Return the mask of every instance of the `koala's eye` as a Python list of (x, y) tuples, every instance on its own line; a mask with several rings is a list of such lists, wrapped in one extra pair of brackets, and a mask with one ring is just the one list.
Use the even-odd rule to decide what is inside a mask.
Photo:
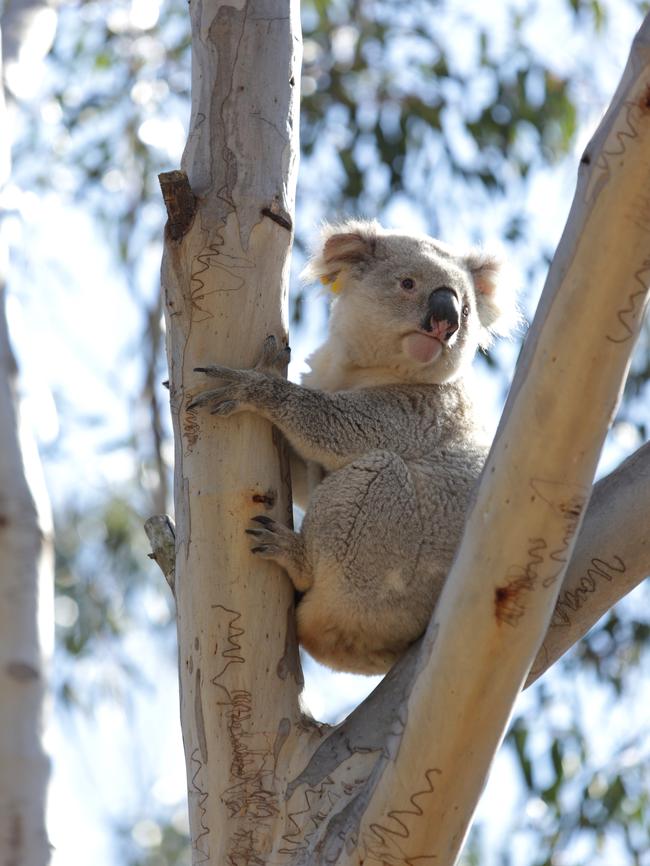
[(400, 283), (401, 288), (408, 291), (415, 289), (415, 281), (411, 278), (403, 278)]
[(464, 304), (462, 308), (462, 317), (466, 319), (469, 315), (470, 310), (469, 305), (465, 304)]

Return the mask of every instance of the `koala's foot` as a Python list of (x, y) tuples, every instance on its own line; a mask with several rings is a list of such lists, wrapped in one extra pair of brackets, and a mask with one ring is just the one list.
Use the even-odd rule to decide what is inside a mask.
[(302, 593), (310, 588), (313, 582), (311, 567), (308, 563), (303, 539), (300, 534), (264, 515), (259, 515), (251, 519), (260, 526), (244, 530), (255, 539), (255, 545), (250, 551), (264, 558), (274, 561), (286, 570), (296, 589)]

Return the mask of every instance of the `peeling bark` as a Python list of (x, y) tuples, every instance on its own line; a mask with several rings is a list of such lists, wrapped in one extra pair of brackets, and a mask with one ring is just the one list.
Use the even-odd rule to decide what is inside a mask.
[(160, 186), (168, 216), (166, 230), (172, 241), (180, 241), (189, 229), (196, 213), (197, 205), (196, 199), (190, 187), (187, 175), (181, 171), (172, 171), (159, 175)]
[(159, 566), (173, 593), (175, 589), (175, 535), (173, 521), (166, 514), (149, 518), (145, 523), (144, 528), (152, 547), (153, 552), (149, 555)]

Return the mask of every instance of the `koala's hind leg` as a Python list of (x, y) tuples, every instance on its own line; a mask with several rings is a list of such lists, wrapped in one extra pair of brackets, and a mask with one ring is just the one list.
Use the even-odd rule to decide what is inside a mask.
[(420, 512), (416, 474), (399, 455), (383, 450), (375, 450), (326, 477), (314, 492), (303, 522), (301, 532), (313, 571), (313, 585), (300, 602), (297, 611), (299, 640), (313, 657), (334, 669), (372, 674), (385, 672), (425, 628), (432, 610), (436, 567), (419, 562), (426, 534)]
[(255, 546), (251, 549), (253, 553), (267, 559), (274, 561), (286, 570), (296, 589), (300, 592), (304, 592), (311, 587), (313, 581), (311, 567), (307, 559), (303, 540), (300, 534), (264, 515), (260, 515), (251, 519), (259, 525), (252, 529), (244, 530), (255, 539)]

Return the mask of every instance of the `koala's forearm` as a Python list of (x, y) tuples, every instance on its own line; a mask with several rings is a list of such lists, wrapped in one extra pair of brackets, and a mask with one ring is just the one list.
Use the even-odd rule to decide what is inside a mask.
[(267, 379), (263, 386), (246, 400), (246, 408), (263, 415), (279, 428), (303, 459), (316, 461), (329, 471), (335, 470), (372, 449), (392, 447), (391, 438), (399, 439), (390, 435), (393, 423), (390, 419), (391, 413), (396, 423), (400, 418), (395, 416), (395, 407), (386, 405), (379, 397), (372, 398), (368, 393), (356, 392), (328, 393), (312, 390), (281, 379)]

